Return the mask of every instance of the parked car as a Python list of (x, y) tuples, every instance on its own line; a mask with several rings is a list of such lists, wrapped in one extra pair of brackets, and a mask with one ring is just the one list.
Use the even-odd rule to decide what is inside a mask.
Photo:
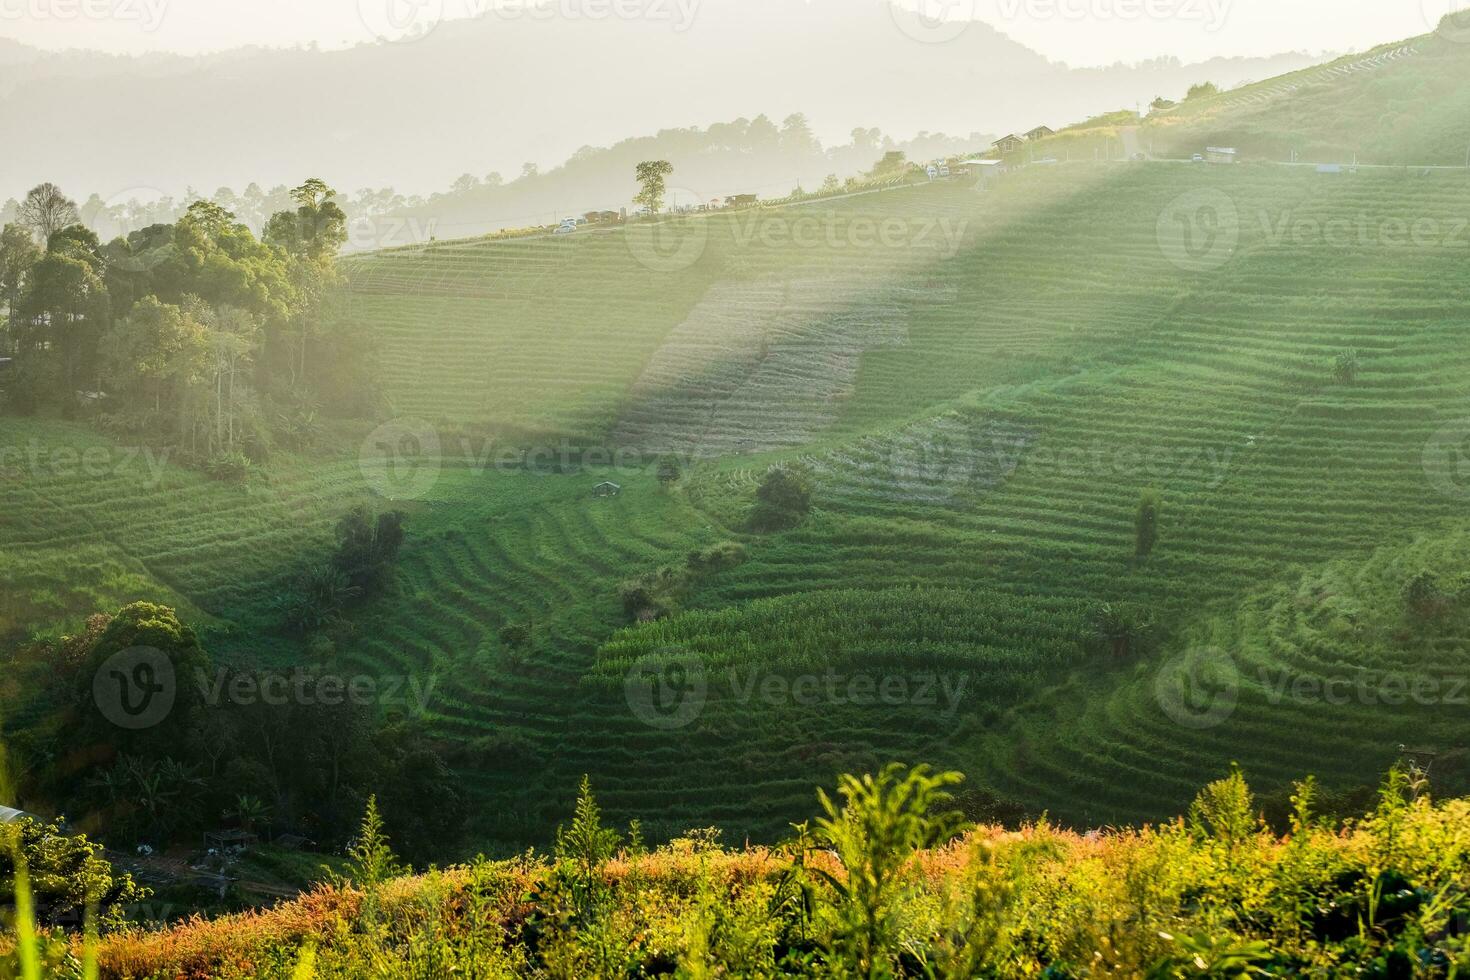
[(1201, 154), (1197, 153), (1192, 155), (1192, 162), (1205, 162), (1205, 157)]
[(562, 224), (552, 233), (555, 235), (563, 235), (575, 233), (577, 229), (575, 224)]

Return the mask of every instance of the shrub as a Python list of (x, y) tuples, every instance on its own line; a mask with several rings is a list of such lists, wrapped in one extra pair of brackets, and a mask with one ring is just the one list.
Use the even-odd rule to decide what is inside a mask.
[(1152, 632), (1154, 625), (1153, 614), (1147, 610), (1127, 604), (1115, 603), (1102, 603), (1092, 616), (1092, 635), (1102, 642), (1115, 658), (1122, 659), (1128, 657)]
[(1444, 615), (1455, 603), (1455, 597), (1441, 588), (1438, 578), (1430, 571), (1420, 571), (1407, 582), (1403, 591), (1405, 603), (1411, 613), (1422, 619), (1432, 619)]
[(1336, 381), (1343, 385), (1351, 385), (1355, 383), (1359, 372), (1359, 357), (1356, 349), (1350, 349), (1336, 355), (1333, 367), (1333, 374)]
[(501, 643), (506, 647), (513, 650), (520, 650), (530, 646), (532, 639), (532, 629), (529, 623), (510, 623), (502, 626), (498, 632), (498, 637)]
[(347, 849), (347, 867), (344, 875), (328, 867), (322, 867), (327, 879), (339, 885), (350, 885), (371, 892), (391, 878), (405, 874), (408, 869), (401, 865), (393, 851), (377, 803), (376, 796), (369, 796), (358, 832)]
[(750, 527), (757, 532), (769, 532), (787, 529), (796, 525), (808, 514), (811, 504), (811, 491), (810, 484), (805, 474), (790, 466), (775, 466), (768, 471), (756, 493), (756, 504), (750, 517)]
[(875, 776), (843, 775), (839, 782), (840, 808), (820, 789), (818, 795), (824, 814), (817, 819), (813, 838), (832, 849), (844, 873), (839, 876), (818, 867), (815, 872), (835, 893), (840, 924), (829, 944), (829, 954), (836, 964), (851, 966), (859, 977), (893, 976), (898, 964), (898, 932), (895, 917), (899, 873), (917, 851), (948, 841), (962, 827), (959, 811), (937, 811), (952, 799), (946, 788), (962, 781), (960, 773), (948, 772), (932, 775), (923, 764), (910, 770), (894, 762)]
[(361, 590), (352, 585), (347, 575), (331, 563), (322, 563), (309, 567), (299, 574), (292, 592), (277, 601), (288, 626), (301, 631), (311, 631), (339, 624), (347, 606), (361, 595)]
[(691, 551), (686, 560), (686, 565), (691, 572), (698, 574), (715, 572), (725, 569), (737, 567), (745, 562), (747, 555), (745, 547), (738, 542), (724, 541), (701, 550)]
[(81, 927), (86, 916), (97, 916), (102, 926), (121, 926), (127, 907), (148, 897), (150, 891), (137, 885), (130, 874), (118, 873), (104, 855), (102, 846), (89, 840), (85, 835), (69, 831), (60, 820), (47, 824), (30, 818), (0, 825), (0, 906), (14, 908), (17, 865), (23, 868), (28, 877), (35, 920), (41, 926)]
[(213, 479), (228, 483), (243, 483), (248, 477), (253, 467), (251, 459), (241, 451), (217, 453), (209, 458), (205, 465), (206, 473)]
[(391, 581), (394, 563), (403, 540), (403, 514), (396, 510), (378, 514), (375, 519), (367, 507), (359, 506), (349, 511), (339, 522), (336, 529), (337, 549), (332, 565), (347, 578), (350, 585), (366, 596), (378, 593)]
[(677, 460), (673, 457), (665, 456), (659, 460), (656, 471), (657, 479), (662, 486), (668, 487), (679, 481), (682, 475), (682, 470)]

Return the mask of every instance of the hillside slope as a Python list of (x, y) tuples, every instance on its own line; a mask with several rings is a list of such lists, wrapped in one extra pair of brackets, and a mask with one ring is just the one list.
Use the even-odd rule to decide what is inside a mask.
[[(330, 641), (341, 669), (438, 680), (428, 714), (482, 808), (472, 831), (487, 846), (516, 847), (554, 822), (558, 791), (584, 772), (599, 774), (610, 814), (644, 817), (660, 837), (709, 822), (768, 840), (799, 815), (808, 785), (902, 752), (972, 772), (981, 788), (1077, 824), (1152, 818), (1176, 810), (1203, 777), (1253, 744), (1263, 720), (1249, 707), (1204, 733), (1173, 721), (1147, 680), (1264, 585), (1299, 578), (1298, 565), (1353, 560), (1465, 522), (1456, 471), (1425, 470), (1425, 457), (1470, 411), (1466, 270), (1453, 236), (1470, 198), (1464, 174), (1322, 176), (1299, 168), (1138, 165), (1034, 167), (982, 192), (948, 183), (784, 209), (713, 216), (681, 228), (702, 243), (699, 253), (651, 252), (629, 230), (507, 243), (462, 242), (384, 253), (353, 262), (346, 310), (377, 335), (397, 432), (434, 434), (428, 483), (393, 504), (410, 512), (397, 586)], [(126, 468), (89, 483), (60, 479), (43, 522), (0, 524), (22, 599), (13, 623), (81, 617), (106, 598), (174, 597), (207, 620), (209, 648), (224, 659), (297, 657), (274, 617), (274, 594), (325, 546), (332, 521), (353, 502), (388, 492), (357, 431), (336, 463), (279, 465), (265, 485), (232, 490), (178, 470), (161, 495)], [(1339, 787), (1370, 778), (1421, 715), (1415, 705), (1393, 715), (1346, 707), (1319, 740), (1285, 738), (1255, 759), (1265, 790), (1319, 768)], [(816, 481), (812, 515), (786, 533), (753, 534), (745, 523), (761, 471), (778, 460), (806, 465)], [(1117, 664), (1090, 635), (1102, 602), (1137, 604), (1157, 617), (1156, 651)], [(704, 701), (677, 726), (641, 713), (633, 692), (671, 666), (705, 680)], [(631, 625), (619, 589), (636, 577), (667, 584), (666, 622)], [(1162, 496), (1158, 544), (1145, 561), (1135, 557), (1134, 516), (1143, 490)], [(1109, 747), (1093, 752), (1068, 719), (1069, 690), (1088, 693), (1082, 732), (1108, 731)], [(678, 486), (661, 488), (652, 461), (667, 451), (684, 461)], [(37, 422), (15, 436), (66, 445), (77, 432)], [(1273, 705), (1271, 732), (1287, 732), (1317, 715)], [(1338, 726), (1354, 732), (1354, 753), (1321, 767)], [(1235, 216), (1191, 248), (1180, 232), (1203, 219)], [(1454, 715), (1433, 722), (1440, 749), (1464, 743)], [(842, 702), (808, 691), (834, 671), (843, 677)], [(603, 478), (623, 484), (616, 498), (590, 496)], [(517, 646), (500, 629), (523, 624), (531, 639)]]
[(1470, 66), (1465, 50), (1470, 39), (1470, 15), (1448, 15), (1436, 32), (1344, 57), (1328, 64), (1187, 102), (1148, 117), (1142, 137), (1153, 144), (1155, 154), (1186, 157), (1207, 145), (1237, 147), (1247, 159), (1299, 160), (1309, 162), (1466, 167), (1470, 133)]

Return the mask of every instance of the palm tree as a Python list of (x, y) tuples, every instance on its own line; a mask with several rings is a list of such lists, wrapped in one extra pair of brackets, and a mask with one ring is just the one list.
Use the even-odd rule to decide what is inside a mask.
[(244, 831), (252, 832), (258, 823), (269, 819), (270, 813), (270, 807), (257, 797), (247, 794), (237, 795), (234, 806), (224, 812), (224, 817), (236, 819)]

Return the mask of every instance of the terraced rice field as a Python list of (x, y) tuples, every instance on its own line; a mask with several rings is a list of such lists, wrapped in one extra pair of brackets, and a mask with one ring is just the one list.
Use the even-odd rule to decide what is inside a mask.
[(226, 631), (254, 631), (261, 625), (260, 610), (306, 557), (324, 549), (339, 512), (369, 494), (354, 456), (336, 462), (279, 460), (270, 478), (243, 488), (222, 486), (174, 463), (164, 451), (119, 444), (80, 425), (0, 418), (0, 445), (10, 450), (0, 471), (0, 591), (11, 608), (0, 610), (0, 629), (9, 634), (75, 622), (89, 610), (112, 609), (127, 601), (149, 598), (176, 604), (198, 624)]
[[(1349, 705), (1324, 718), (1250, 697), (1216, 727), (1189, 727), (1169, 715), (1153, 681), (1180, 652), (1204, 642), (1249, 650), (1249, 664), (1330, 659), (1322, 638), (1299, 639), (1279, 592), (1304, 574), (1466, 523), (1465, 499), (1422, 464), (1430, 437), (1470, 415), (1470, 237), (1454, 228), (1470, 211), (1470, 180), (1376, 172), (1330, 178), (1290, 168), (1148, 166), (1032, 168), (983, 193), (946, 184), (821, 204), (814, 245), (749, 222), (776, 218), (789, 230), (802, 209), (708, 218), (699, 258), (676, 269), (649, 267), (617, 232), (513, 243), (451, 243), (354, 259), (347, 309), (378, 336), (395, 411), (516, 445), (558, 442), (688, 457), (680, 486), (662, 490), (648, 468), (554, 473), (486, 468), (447, 438), (438, 481), (411, 509), (397, 592), (363, 611), (335, 644), (339, 661), (373, 673), (433, 674), (439, 681), (429, 712), (480, 806), (474, 830), (486, 846), (517, 846), (556, 821), (581, 772), (590, 772), (613, 819), (642, 818), (657, 834), (718, 822), (732, 835), (772, 836), (809, 809), (809, 784), (892, 755), (936, 760), (968, 770), (975, 785), (1076, 823), (1146, 819), (1177, 811), (1202, 781), (1239, 758), (1264, 788), (1313, 770), (1339, 782), (1372, 777), (1402, 739), (1404, 716)], [(267, 630), (269, 593), (325, 542), (334, 517), (370, 491), (357, 466), (355, 432), (335, 464), (284, 464), (259, 486), (233, 491), (172, 470), (163, 494), (117, 479), (48, 487), (36, 520), (0, 522), (0, 545), (32, 597), (12, 621), (71, 615), (149, 587), (213, 624), (214, 647), (233, 655), (288, 655), (285, 639)], [(618, 601), (618, 583), (731, 539), (745, 545), (746, 562), (697, 579), (670, 620), (631, 626)], [(753, 536), (743, 526), (760, 472), (780, 459), (810, 466), (817, 486), (814, 513), (794, 531)], [(1148, 605), (1160, 620), (1157, 653), (1117, 664), (1086, 636), (1089, 612), (1104, 599)], [(832, 672), (908, 686), (890, 702), (799, 696)], [(1163, 497), (1159, 544), (1148, 561), (1134, 561), (1134, 508), (1146, 488)], [(953, 707), (911, 695), (929, 677), (968, 678)], [(1470, 735), (1462, 721), (1436, 716), (1433, 738), (1447, 746)], [(497, 634), (505, 623), (532, 625), (530, 648), (508, 649)], [(6, 423), (13, 437), (82, 438), (71, 430)], [(1351, 384), (1334, 379), (1334, 359), (1354, 349), (1358, 368)], [(8, 515), (40, 489), (4, 485)], [(606, 477), (624, 485), (620, 496), (595, 500), (590, 487)], [(705, 690), (693, 718), (681, 706), (700, 678)], [(889, 221), (889, 244), (857, 243)], [(634, 695), (662, 684), (652, 709)]]
[[(1299, 777), (1305, 764), (1330, 786), (1353, 786), (1373, 767), (1384, 769), (1405, 755), (1426, 766), (1442, 791), (1462, 787), (1470, 773), (1465, 717), (1470, 701), (1470, 647), (1463, 615), (1424, 623), (1404, 606), (1403, 587), (1408, 580), (1426, 568), (1451, 580), (1464, 573), (1470, 545), (1461, 533), (1381, 549), (1367, 558), (1316, 566), (1289, 580), (1259, 589), (1221, 613), (1192, 625), (1162, 669), (1130, 671), (1103, 684), (1084, 684), (1047, 701), (1030, 703), (1025, 720), (1004, 746), (997, 744), (997, 782), (1039, 803), (1063, 798), (1084, 822), (1146, 812), (1159, 801), (1188, 793), (1178, 780), (1184, 772), (1218, 770), (1238, 761), (1266, 783), (1282, 786)], [(1057, 794), (1053, 780), (1065, 772), (1065, 791)]]

